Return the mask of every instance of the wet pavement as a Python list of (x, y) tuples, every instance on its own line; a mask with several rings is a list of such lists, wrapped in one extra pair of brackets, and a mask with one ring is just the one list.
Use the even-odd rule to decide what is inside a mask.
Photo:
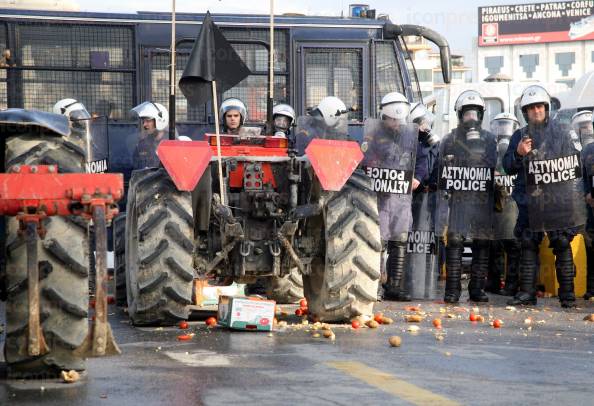
[[(66, 384), (55, 381), (0, 381), (0, 404), (39, 405), (87, 404), (94, 405), (162, 404), (253, 405), (302, 404), (331, 405), (352, 405), (354, 401), (369, 404), (549, 404), (562, 402), (568, 404), (591, 404), (594, 397), (594, 323), (582, 319), (594, 311), (594, 302), (577, 301), (579, 308), (567, 311), (560, 308), (556, 299), (541, 299), (535, 308), (505, 308), (505, 298), (492, 295), (490, 304), (478, 306), (473, 312), (485, 317), (484, 323), (468, 321), (474, 305), (463, 301), (456, 307), (433, 302), (379, 303), (375, 308), (395, 320), (393, 324), (355, 330), (350, 325), (332, 326), (336, 340), (324, 338), (312, 324), (305, 325), (294, 315), (287, 317), (288, 326), (271, 333), (229, 331), (219, 327), (207, 328), (203, 322), (191, 322), (188, 331), (196, 334), (189, 342), (179, 342), (176, 337), (184, 332), (178, 328), (135, 328), (129, 325), (125, 312), (114, 308), (111, 323), (122, 352), (121, 356), (88, 360), (88, 374), (75, 384)], [(403, 341), (399, 348), (389, 347), (388, 338), (399, 335)], [(420, 315), (423, 320), (418, 323), (406, 323), (405, 315)], [(503, 323), (501, 328), (495, 328), (489, 323), (498, 318)], [(441, 319), (442, 329), (434, 329), (432, 320)], [(419, 326), (416, 334), (408, 331), (411, 325)], [(291, 314), (296, 307), (282, 306)]]

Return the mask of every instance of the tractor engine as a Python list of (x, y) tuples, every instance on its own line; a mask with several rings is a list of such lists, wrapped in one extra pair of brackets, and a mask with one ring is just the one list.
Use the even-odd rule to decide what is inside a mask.
[(266, 276), (278, 274), (280, 270), (281, 243), (277, 237), (278, 231), (287, 218), (289, 211), (289, 191), (287, 174), (289, 167), (286, 163), (254, 162), (239, 162), (235, 170), (229, 170), (229, 189), (228, 198), (234, 220), (241, 225), (243, 232), (243, 239), (231, 254), (234, 274), (240, 276)]

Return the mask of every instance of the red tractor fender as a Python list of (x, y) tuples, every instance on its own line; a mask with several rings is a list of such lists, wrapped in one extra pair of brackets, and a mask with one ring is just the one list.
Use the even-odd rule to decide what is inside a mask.
[(193, 191), (202, 175), (210, 162), (212, 155), (211, 146), (205, 141), (190, 141), (164, 140), (159, 145), (157, 149), (157, 155), (176, 186), (180, 191)]
[(306, 155), (310, 161), (315, 173), (319, 180), (324, 190), (333, 191), (340, 191), (351, 175), (362, 160), (364, 156), (358, 143), (354, 141), (346, 141), (319, 139), (313, 139), (305, 150)]

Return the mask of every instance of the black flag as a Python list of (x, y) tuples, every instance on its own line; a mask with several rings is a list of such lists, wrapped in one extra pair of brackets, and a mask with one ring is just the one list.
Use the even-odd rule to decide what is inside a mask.
[(218, 91), (222, 93), (236, 85), (251, 73), (249, 69), (222, 34), (213, 22), (208, 11), (202, 23), (201, 29), (179, 83), (179, 87), (191, 106), (208, 102), (212, 97), (211, 82), (216, 80)]

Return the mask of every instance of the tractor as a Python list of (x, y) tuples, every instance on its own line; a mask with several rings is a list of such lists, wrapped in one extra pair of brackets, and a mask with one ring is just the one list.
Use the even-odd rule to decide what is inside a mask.
[[(0, 111), (0, 250), (0, 299), (6, 302), (6, 336), (4, 354), (10, 378), (46, 378), (55, 376), (63, 370), (85, 370), (85, 358), (119, 353), (107, 320), (107, 224), (118, 212), (116, 203), (124, 194), (122, 174), (83, 174), (86, 158), (85, 139), (70, 130), (68, 121), (65, 116), (32, 110), (9, 109)], [(94, 311), (89, 309), (89, 247), (95, 252)], [(88, 245), (88, 226), (90, 219), (94, 223), (96, 243), (93, 248)], [(94, 319), (89, 327), (90, 316)]]
[(267, 279), (273, 293), (283, 294), (291, 280), (302, 276), (304, 296), (307, 300), (311, 318), (322, 321), (344, 321), (362, 315), (369, 315), (377, 298), (381, 248), (376, 196), (366, 175), (357, 167), (363, 156), (359, 145), (356, 141), (324, 139), (324, 135), (309, 141), (304, 155), (298, 154), (291, 139), (256, 135), (220, 135), (223, 189), (216, 180), (219, 162), (214, 157), (217, 151), (216, 136), (207, 133), (204, 141), (162, 141), (157, 152), (164, 167), (135, 171), (130, 181), (125, 222), (125, 282), (129, 316), (135, 325), (171, 324), (188, 317), (189, 306), (193, 301), (193, 286), (196, 279), (208, 280), (210, 284), (252, 283), (257, 279)]

